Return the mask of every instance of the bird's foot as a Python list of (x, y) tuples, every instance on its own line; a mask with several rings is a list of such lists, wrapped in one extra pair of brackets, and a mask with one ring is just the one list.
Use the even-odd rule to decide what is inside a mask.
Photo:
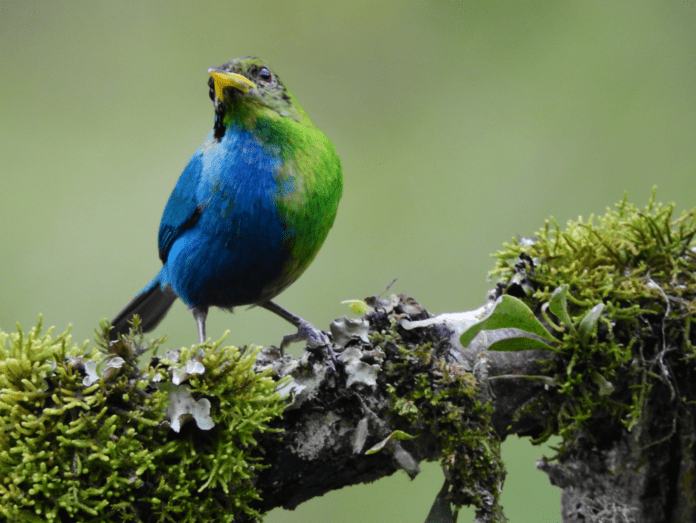
[(331, 342), (327, 334), (314, 326), (305, 320), (300, 319), (297, 332), (293, 334), (289, 334), (284, 336), (280, 346), (281, 354), (284, 354), (286, 348), (292, 343), (301, 341), (305, 341), (307, 345), (307, 349), (311, 351), (318, 350), (325, 348), (330, 364), (335, 370), (336, 359), (336, 355), (331, 347)]
[(307, 348), (311, 351), (325, 346), (329, 364), (334, 371), (337, 360), (334, 352), (331, 348), (331, 341), (326, 333), (318, 329), (305, 320), (270, 300), (259, 305), (276, 314), (298, 328), (297, 333), (284, 336), (280, 348), (281, 356), (284, 355), (285, 348), (294, 342), (303, 341), (307, 341)]

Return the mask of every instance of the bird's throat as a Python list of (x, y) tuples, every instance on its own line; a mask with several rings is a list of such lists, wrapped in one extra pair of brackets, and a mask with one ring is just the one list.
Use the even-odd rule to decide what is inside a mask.
[(223, 103), (218, 102), (216, 105), (215, 117), (213, 130), (214, 138), (219, 143), (225, 133), (225, 126), (224, 122), (225, 106)]

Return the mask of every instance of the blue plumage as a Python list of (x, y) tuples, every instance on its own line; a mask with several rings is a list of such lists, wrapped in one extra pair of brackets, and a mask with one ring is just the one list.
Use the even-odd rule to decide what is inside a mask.
[(289, 224), (282, 221), (275, 208), (282, 189), (274, 176), (282, 161), (265, 150), (251, 133), (237, 127), (230, 127), (218, 143), (210, 136), (193, 156), (180, 178), (165, 208), (160, 227), (159, 243), (160, 257), (168, 269), (168, 281), (159, 281), (161, 287), (170, 284), (177, 295), (191, 308), (213, 306), (226, 308), (263, 301), (271, 297), (275, 281), (282, 278), (284, 266), (290, 253), (285, 242), (295, 234)]

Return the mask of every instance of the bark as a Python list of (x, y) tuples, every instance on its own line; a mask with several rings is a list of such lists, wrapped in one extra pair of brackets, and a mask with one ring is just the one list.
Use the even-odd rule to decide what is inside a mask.
[[(304, 501), (348, 485), (370, 482), (404, 468), (411, 474), (417, 473), (417, 462), (441, 459), (441, 451), (433, 435), (425, 434), (414, 440), (396, 442), (384, 451), (369, 455), (364, 452), (396, 429), (408, 432), (414, 428), (396, 424), (388, 409), (391, 400), (383, 379), (392, 357), (388, 349), (381, 360), (375, 343), (349, 335), (344, 346), (332, 345), (339, 358), (333, 363), (322, 349), (308, 351), (300, 358), (281, 357), (269, 348), (259, 356), (259, 369), (272, 365), (278, 376), (293, 375), (296, 399), (276, 426), (285, 430), (282, 434), (263, 438), (260, 442), (267, 468), (260, 473), (256, 484), (262, 498), (255, 507), (263, 513), (277, 507), (292, 509)], [(641, 422), (629, 431), (618, 422), (607, 428), (608, 435), (581, 434), (556, 462), (539, 461), (537, 466), (548, 474), (551, 483), (562, 489), (562, 517), (564, 522), (673, 522), (696, 521), (695, 470), (692, 450), (695, 433), (693, 407), (676, 409), (665, 384), (661, 401), (649, 405)], [(456, 335), (441, 324), (407, 331), (398, 323), (395, 328), (409, 348), (432, 344), (438, 358), (462, 372), (473, 373), (480, 387), (480, 399), (492, 401), (493, 408), (491, 423), (501, 441), (511, 434), (538, 437), (548, 428), (547, 421), (557, 392), (540, 377), (548, 366), (545, 362), (555, 357), (554, 352), (535, 350), (500, 352), (484, 350), (475, 344), (464, 350), (458, 343)], [(368, 314), (370, 333), (384, 331), (390, 320), (421, 319), (431, 316), (410, 298), (399, 296), (387, 309)], [(353, 382), (340, 353), (352, 347), (360, 349), (362, 363), (380, 366), (374, 386), (359, 380)]]

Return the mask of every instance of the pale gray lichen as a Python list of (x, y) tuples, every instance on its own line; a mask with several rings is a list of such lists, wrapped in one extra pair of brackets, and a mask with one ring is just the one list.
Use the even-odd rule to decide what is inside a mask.
[(177, 369), (177, 368), (172, 369), (172, 383), (175, 385), (180, 385), (184, 381), (191, 375), (196, 374), (202, 374), (205, 372), (205, 368), (201, 362), (195, 359), (187, 361), (185, 366), (182, 368)]
[(168, 393), (170, 404), (167, 408), (167, 416), (171, 427), (176, 433), (180, 432), (181, 425), (190, 418), (194, 419), (198, 427), (202, 430), (209, 430), (213, 428), (215, 424), (210, 415), (211, 404), (208, 399), (202, 398), (197, 401), (192, 398), (189, 388), (182, 386), (170, 386)]
[(355, 347), (350, 347), (338, 356), (338, 360), (343, 363), (347, 376), (346, 388), (349, 388), (354, 385), (362, 385), (375, 388), (380, 366), (375, 364), (369, 364), (361, 361), (363, 354), (361, 350)]
[(344, 316), (335, 320), (331, 323), (330, 328), (335, 346), (342, 349), (353, 340), (359, 340), (367, 344), (369, 343), (368, 335), (369, 329), (369, 322), (364, 318), (359, 318), (351, 319)]

